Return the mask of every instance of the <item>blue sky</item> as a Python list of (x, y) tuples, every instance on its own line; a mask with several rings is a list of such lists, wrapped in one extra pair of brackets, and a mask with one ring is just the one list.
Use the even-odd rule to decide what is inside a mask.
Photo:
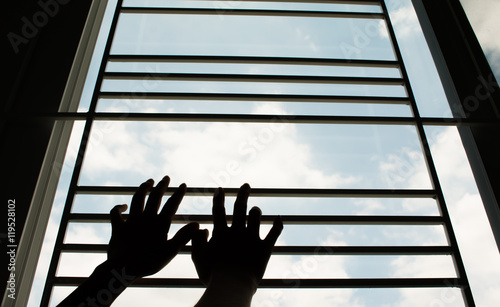
[[(190, 186), (217, 186), (236, 187), (247, 181), (254, 187), (373, 188), (431, 188), (415, 128), (409, 126), (278, 124), (135, 122), (95, 122), (80, 181), (80, 185), (117, 185), (136, 186), (149, 177), (157, 179), (168, 173), (172, 179), (172, 186), (185, 182)], [(370, 59), (395, 59), (383, 24), (377, 20), (281, 18), (226, 16), (222, 14), (213, 16), (158, 16), (125, 15), (119, 27), (113, 53), (291, 56)], [(485, 222), (485, 215), (457, 134), (453, 128), (428, 128), (427, 132), (467, 267), (478, 306), (492, 306), (500, 286), (500, 260)], [(266, 277), (313, 278), (454, 276), (450, 257), (404, 257), (278, 256), (271, 259)], [(102, 100), (99, 111), (119, 111), (262, 114), (282, 115), (312, 113), (338, 115), (365, 115), (410, 116), (407, 106), (328, 104), (289, 103), (277, 102), (211, 102)], [(460, 306), (460, 293), (446, 290), (418, 289), (368, 290), (260, 290), (254, 300), (253, 306), (322, 306), (428, 306), (434, 304)], [(298, 226), (286, 225), (277, 245), (442, 245), (446, 242), (442, 227), (362, 226)], [(450, 112), (431, 58), (409, 2), (393, 0), (388, 3), (422, 116), (448, 117)], [(371, 95), (406, 96), (401, 87), (325, 85), (321, 84), (239, 83), (139, 80), (127, 81), (105, 81), (104, 90), (120, 90), (266, 93)], [(259, 205), (265, 214), (371, 214), (438, 215), (435, 202), (427, 200), (399, 199), (301, 199), (253, 198), (250, 205)], [(218, 72), (225, 73), (331, 75), (360, 74), (366, 76), (394, 76), (394, 71), (380, 69), (360, 71), (335, 68), (261, 65), (200, 65), (147, 63), (132, 67), (116, 63), (107, 69), (164, 72)], [(175, 297), (168, 291), (128, 289), (115, 306), (136, 306), (146, 291), (151, 291), (150, 307), (169, 297), (171, 306), (192, 306), (202, 290), (175, 290)], [(105, 254), (75, 254), (62, 257), (59, 274), (86, 276), (104, 259)], [(106, 243), (109, 239), (109, 225), (73, 224), (67, 234), (66, 243)], [(106, 212), (117, 203), (128, 203), (130, 196), (77, 196), (74, 212)], [(195, 277), (189, 257), (183, 255), (157, 275), (164, 277)], [(180, 213), (209, 214), (210, 197), (187, 197), (181, 206)], [(212, 7), (243, 8), (250, 4), (243, 1), (187, 1)], [(62, 184), (47, 237), (47, 247), (50, 242), (64, 198)], [(72, 142), (77, 145), (83, 124), (77, 122)], [(64, 297), (70, 288), (54, 292), (55, 302)], [(45, 248), (41, 262), (46, 261), (51, 249)], [(34, 298), (38, 293), (35, 287), (44, 281), (41, 277), (35, 281)], [(68, 179), (71, 171), (65, 170), (61, 182)], [(81, 109), (84, 110), (88, 96), (83, 96)], [(74, 156), (74, 149), (69, 149), (68, 160)], [(487, 271), (483, 263), (491, 263)]]

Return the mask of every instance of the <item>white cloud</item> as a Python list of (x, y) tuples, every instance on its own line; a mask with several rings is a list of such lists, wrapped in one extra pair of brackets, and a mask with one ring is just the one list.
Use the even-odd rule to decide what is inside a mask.
[(99, 122), (94, 125), (87, 150), (86, 157), (91, 157), (84, 160), (84, 176), (87, 176), (92, 182), (96, 176), (103, 175), (103, 172), (107, 172), (114, 171), (119, 172), (129, 166), (136, 175), (142, 178), (148, 178), (148, 175), (154, 167), (149, 160), (145, 158), (147, 150), (145, 146), (137, 146), (139, 140), (144, 137), (139, 130), (135, 130), (124, 122)]
[[(457, 155), (460, 142), (452, 128), (435, 135), (430, 140), (436, 143), (432, 148), (437, 164), (445, 167), (439, 171), (444, 186), (451, 185), (451, 204), (455, 209), (454, 220), (463, 250), (463, 256), (470, 271), (470, 276), (473, 286), (480, 283), (481, 287), (473, 287), (479, 302), (492, 303), (499, 288), (497, 277), (500, 272), (495, 264), (499, 264), (495, 250), (481, 248), (481, 254), (477, 254), (477, 244), (488, 246), (491, 237), (485, 236), (484, 214), (480, 209), (481, 204), (477, 194), (470, 193), (460, 182), (467, 179), (468, 164)], [(320, 256), (289, 257), (278, 257), (271, 261), (267, 275), (274, 277), (293, 277), (310, 278), (330, 276), (341, 277), (349, 277), (345, 257), (340, 256), (326, 265)], [(304, 306), (305, 302), (321, 306), (361, 306), (360, 298), (354, 290), (310, 292), (299, 290), (278, 292), (264, 291), (256, 297), (255, 306), (271, 301), (277, 306)], [(261, 167), (275, 169), (279, 173), (287, 173), (286, 169), (291, 167), (285, 160), (278, 166), (265, 163), (270, 160), (281, 157), (276, 152), (289, 148), (295, 150), (294, 161), (304, 161), (303, 167), (306, 180), (310, 183), (319, 178), (333, 184), (339, 179), (307, 166), (311, 158), (307, 145), (292, 142), (297, 133), (292, 124), (279, 131), (285, 138), (277, 141), (279, 146), (275, 149), (273, 141), (255, 157), (255, 162), (262, 158)], [(167, 133), (170, 137), (166, 139), (173, 149), (165, 157), (176, 154), (175, 159), (193, 159), (184, 155), (189, 151), (176, 153), (175, 148), (185, 137), (192, 137), (197, 142), (207, 142), (196, 133), (200, 130), (164, 125), (161, 130), (156, 130), (146, 138), (131, 140), (139, 143), (143, 142), (152, 146), (162, 140), (161, 136)], [(208, 155), (219, 163), (227, 163), (227, 159), (239, 157), (231, 146), (224, 145), (222, 141), (229, 139), (240, 140), (240, 133), (259, 133), (259, 129), (248, 132), (231, 129), (224, 122), (207, 125), (206, 130), (209, 135), (216, 135), (215, 141), (222, 146), (222, 153), (230, 153), (229, 156), (216, 157), (217, 151), (210, 153), (211, 147), (201, 154)], [(440, 268), (440, 261), (426, 262), (422, 259), (403, 257), (393, 263), (395, 276), (436, 274), (435, 268)], [(449, 297), (447, 290), (425, 292), (401, 290), (402, 300), (401, 306), (414, 306), (416, 297), (420, 297), (419, 303), (424, 300), (431, 301), (442, 296)], [(408, 239), (421, 244), (435, 244), (436, 233), (415, 231), (404, 234), (387, 231), (383, 232), (385, 239), (401, 240), (402, 236), (406, 235)], [(103, 240), (95, 231), (84, 226), (74, 227), (68, 238), (88, 241)], [(176, 266), (169, 269), (168, 274), (183, 276), (194, 272), (189, 258), (177, 258)], [(351, 234), (335, 232), (319, 245), (346, 245), (345, 235), (358, 238), (362, 235), (358, 233)], [(165, 302), (167, 292), (143, 290), (141, 295), (150, 297), (151, 302)], [(419, 182), (423, 169), (418, 162), (414, 169), (407, 172), (407, 182)], [(189, 306), (193, 298), (191, 293), (184, 301), (179, 295), (174, 298), (179, 306)], [(78, 258), (67, 258), (66, 265), (78, 268), (84, 259)], [(393, 169), (390, 163), (398, 165), (399, 161), (388, 156), (386, 162), (381, 164), (382, 168)], [(139, 298), (120, 300), (120, 306), (137, 303)], [(402, 150), (404, 156), (413, 157), (413, 152), (408, 150)], [(378, 210), (380, 203), (370, 204), (370, 210)], [(300, 182), (300, 180), (283, 177), (284, 182)], [(192, 176), (201, 180), (207, 179), (194, 172)], [(64, 298), (64, 294), (58, 294), (54, 297)], [(178, 173), (187, 169), (178, 167)], [(450, 180), (459, 180), (458, 185)], [(280, 240), (279, 244), (284, 245), (286, 242)], [(483, 263), (492, 264), (486, 268)], [(141, 135), (137, 133), (133, 136), (137, 138)], [(87, 271), (74, 274), (87, 274)], [(122, 146), (121, 142), (113, 145)], [(166, 145), (163, 150), (170, 148)]]
[(257, 104), (252, 113), (261, 113), (276, 114), (276, 120), (265, 123), (229, 123), (221, 122), (207, 123), (135, 122), (96, 123), (95, 146), (91, 146), (85, 162), (82, 183), (87, 184), (101, 184), (102, 180), (124, 184), (139, 184), (135, 182), (130, 182), (130, 178), (161, 178), (163, 174), (169, 174), (175, 185), (185, 181), (190, 186), (238, 186), (245, 182), (258, 186), (315, 187), (336, 187), (356, 182), (360, 178), (334, 173), (326, 174), (321, 170), (313, 166), (314, 161), (311, 146), (299, 140), (297, 125), (282, 123), (278, 115), (286, 114), (279, 103)]
[[(481, 255), (477, 253), (477, 244), (487, 246), (490, 238), (484, 235), (484, 212), (478, 209), (481, 205), (478, 195), (471, 193), (460, 183), (467, 179), (468, 165), (457, 154), (460, 142), (452, 128), (438, 134), (433, 134), (431, 140), (436, 144), (432, 147), (436, 162), (440, 168), (440, 177), (444, 186), (451, 185), (451, 199), (450, 206), (454, 207), (454, 221), (463, 251), (463, 256), (470, 271), (470, 278), (478, 301), (488, 306), (492, 303), (499, 288), (496, 276), (500, 276), (498, 266), (498, 257), (493, 250), (481, 248)], [(335, 257), (335, 261), (329, 259), (327, 265), (321, 256), (305, 256), (301, 257), (282, 256), (272, 258), (266, 275), (277, 278), (286, 277), (314, 278), (331, 276), (343, 278), (349, 276), (346, 266), (346, 258), (342, 256)], [(312, 303), (319, 306), (362, 306), (356, 291), (347, 289), (342, 291), (310, 291), (304, 290), (290, 291), (286, 290), (260, 291), (253, 304), (258, 307), (271, 302), (277, 306), (301, 306)], [(392, 263), (395, 276), (435, 276), (443, 268), (442, 264), (449, 265), (446, 259), (431, 260), (424, 258), (401, 257)], [(457, 293), (446, 289), (419, 291), (404, 289), (400, 291), (401, 299), (399, 306), (421, 306), (423, 301), (430, 302), (436, 299), (443, 301), (443, 296), (453, 306), (457, 306), (459, 300), (452, 300)], [(195, 273), (188, 257), (182, 256), (175, 260), (172, 266), (159, 275), (179, 276), (184, 277)], [(73, 241), (86, 241), (103, 240), (93, 229), (81, 225), (72, 229), (68, 237)], [(405, 234), (409, 240), (423, 244), (436, 244), (435, 240), (437, 232), (421, 232), (416, 230)], [(345, 236), (360, 237), (359, 233), (352, 234), (337, 232), (333, 232), (319, 245), (346, 245)], [(148, 290), (142, 289), (141, 296), (147, 296), (153, 306), (167, 300), (167, 291)], [(180, 295), (170, 299), (177, 302), (173, 306), (189, 306), (193, 300), (193, 292), (187, 289), (185, 301)], [(170, 135), (174, 135), (174, 143), (192, 133), (194, 137), (196, 131), (188, 129), (174, 129)], [(208, 126), (209, 132), (218, 135), (228, 128), (223, 123)], [(407, 171), (409, 181), (419, 182), (421, 165), (414, 170)], [(127, 294), (125, 299), (120, 299), (120, 306), (133, 305), (141, 300), (136, 297), (132, 298)], [(84, 259), (71, 257), (65, 260), (67, 266), (78, 268)], [(400, 241), (403, 234), (384, 231), (384, 238), (389, 239), (394, 237)], [(307, 149), (301, 149), (303, 157), (297, 157), (298, 161), (309, 161)], [(292, 125), (281, 131), (286, 135), (293, 136), (295, 132)], [(390, 168), (390, 162), (398, 164), (397, 160), (388, 157), (387, 162), (380, 165), (384, 168)], [(380, 203), (369, 204), (370, 210), (378, 210)], [(235, 131), (229, 131), (229, 138), (240, 137)], [(317, 174), (309, 169), (312, 175), (325, 178), (324, 174)], [(54, 298), (64, 298), (65, 294), (57, 293)], [(404, 150), (404, 155), (412, 156), (412, 151)], [(154, 144), (158, 140), (153, 138), (145, 141)], [(165, 132), (160, 130), (153, 136), (158, 137)], [(87, 274), (88, 272), (75, 272), (71, 274)], [(299, 144), (288, 144), (300, 149)], [(458, 185), (450, 180), (459, 180)], [(286, 245), (281, 238), (280, 245)], [(269, 156), (264, 156), (263, 160), (268, 160)], [(486, 268), (483, 263), (491, 263)], [(222, 149), (230, 151), (229, 146)], [(227, 157), (219, 161), (225, 162)], [(281, 141), (282, 146), (287, 142)], [(480, 283), (481, 287), (474, 286)]]
[(410, 277), (419, 278), (431, 278), (448, 277), (452, 278), (456, 277), (453, 260), (448, 256), (401, 256), (391, 263), (397, 269), (393, 277), (406, 278)]

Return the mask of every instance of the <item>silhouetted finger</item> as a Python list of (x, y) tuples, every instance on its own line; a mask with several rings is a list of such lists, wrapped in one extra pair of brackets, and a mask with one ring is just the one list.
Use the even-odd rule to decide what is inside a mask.
[(244, 228), (245, 226), (247, 203), (250, 191), (250, 186), (246, 183), (240, 187), (234, 206), (233, 217), (232, 227), (237, 228)]
[(260, 226), (260, 222), (262, 214), (261, 210), (257, 207), (253, 207), (250, 211), (248, 217), (248, 230), (250, 234), (251, 235), (260, 238), (259, 233)]
[(144, 214), (149, 215), (156, 215), (161, 204), (161, 201), (170, 181), (170, 178), (166, 175), (157, 185), (151, 192), (146, 203), (146, 206), (144, 210)]
[(130, 218), (134, 218), (142, 214), (143, 210), (144, 210), (144, 206), (146, 194), (150, 191), (154, 184), (154, 179), (150, 179), (143, 183), (142, 183), (134, 194), (132, 198), (131, 206), (130, 211)]
[(112, 228), (112, 232), (117, 230), (124, 222), (123, 218), (121, 213), (126, 211), (128, 207), (128, 206), (124, 204), (125, 205), (117, 205), (111, 209), (110, 213), (110, 217)]
[(225, 207), (224, 206), (225, 194), (223, 189), (219, 187), (214, 193), (212, 210), (214, 227), (214, 232), (218, 231), (218, 230), (226, 228), (227, 226)]
[(282, 220), (280, 216), (279, 216), (275, 218), (275, 219), (272, 227), (268, 234), (264, 240), (267, 245), (271, 248), (274, 246), (283, 229), (283, 224)]
[(182, 183), (178, 188), (173, 194), (167, 201), (161, 211), (160, 214), (162, 221), (169, 224), (170, 226), (170, 222), (172, 218), (176, 212), (185, 194), (187, 189), (186, 184)]
[(199, 229), (199, 224), (194, 222), (186, 225), (179, 230), (169, 241), (170, 246), (174, 251), (178, 251), (188, 243), (197, 233)]
[(204, 229), (202, 230), (198, 230), (194, 235), (192, 241), (192, 252), (191, 256), (199, 277), (202, 282), (206, 284), (208, 283), (210, 276), (210, 272), (209, 265), (207, 257), (205, 253), (206, 245), (207, 247), (208, 230)]

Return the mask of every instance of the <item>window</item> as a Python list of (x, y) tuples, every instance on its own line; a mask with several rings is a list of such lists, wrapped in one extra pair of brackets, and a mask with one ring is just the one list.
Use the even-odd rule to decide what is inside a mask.
[[(409, 305), (422, 306), (474, 306), (473, 299), (486, 306), (493, 297), (486, 292), (499, 288), (498, 275), (474, 271), (476, 261), (470, 254), (470, 237), (457, 240), (455, 234), (464, 234), (463, 203), (474, 203), (479, 220), (485, 221), (476, 192), (469, 184), (470, 169), (457, 152), (457, 121), (452, 116), (410, 2), (350, 1), (131, 1), (108, 5), (109, 39), (103, 29), (103, 59), (95, 80), (89, 76), (87, 84), (93, 95), (84, 94), (77, 113), (60, 114), (75, 123), (73, 137), (76, 161), (61, 182), (68, 181), (68, 189), (53, 208), (53, 222), (61, 215), (49, 268), (32, 291), (32, 305), (42, 295), (42, 306), (57, 304), (103, 260), (110, 234), (107, 212), (117, 203), (127, 203), (140, 181), (170, 174), (173, 186), (185, 181), (190, 188), (176, 218), (177, 227), (192, 219), (210, 229), (210, 197), (216, 187), (223, 186), (232, 197), (241, 183), (248, 182), (253, 186), (252, 204), (262, 207), (264, 223), (270, 223), (275, 215), (282, 214), (285, 227), (253, 305), (258, 306), (338, 306)], [(203, 291), (186, 250), (161, 272), (132, 286), (114, 303), (118, 306), (136, 306), (148, 292), (150, 306), (162, 303), (167, 296), (171, 305), (186, 306), (194, 304)], [(489, 259), (498, 267), (498, 254)], [(491, 234), (485, 230), (487, 243), (491, 245)], [(452, 150), (453, 159), (442, 160)], [(465, 272), (474, 274), (470, 284)]]

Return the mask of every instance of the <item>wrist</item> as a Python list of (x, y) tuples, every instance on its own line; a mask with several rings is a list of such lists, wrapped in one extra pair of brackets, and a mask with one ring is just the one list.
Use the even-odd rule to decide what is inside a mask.
[(120, 293), (127, 287), (141, 277), (130, 273), (130, 271), (124, 263), (119, 261), (113, 261), (108, 259), (97, 267), (94, 271), (91, 276), (97, 277), (103, 280), (108, 280), (108, 287), (110, 291), (121, 289)]
[(206, 291), (196, 306), (197, 307), (250, 307), (253, 296), (257, 290), (258, 282), (251, 274), (245, 274), (234, 269), (232, 270), (225, 270), (222, 272), (214, 272), (209, 280)]
[(222, 271), (217, 271), (213, 272), (208, 283), (207, 287), (220, 287), (226, 289), (229, 291), (235, 291), (249, 293), (252, 295), (256, 292), (259, 283), (256, 278), (252, 274), (247, 272), (243, 272), (239, 269), (234, 268), (227, 270)]
[(196, 307), (250, 307), (254, 291), (249, 290), (243, 287), (225, 287), (222, 285), (217, 284), (213, 284), (208, 286), (203, 295), (195, 306)]

